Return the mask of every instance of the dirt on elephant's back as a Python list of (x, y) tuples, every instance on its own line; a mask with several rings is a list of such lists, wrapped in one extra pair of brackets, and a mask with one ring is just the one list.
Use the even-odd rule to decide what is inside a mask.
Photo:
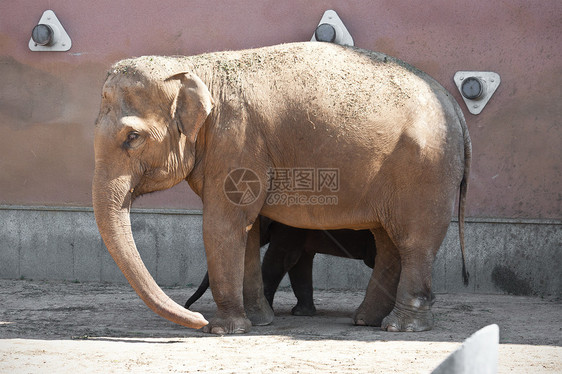
[(205, 82), (214, 96), (230, 98), (246, 98), (245, 102), (264, 100), (278, 101), (282, 98), (305, 97), (310, 116), (314, 121), (315, 109), (332, 111), (345, 132), (350, 131), (364, 119), (374, 119), (380, 114), (388, 115), (388, 111), (402, 111), (406, 105), (414, 108), (424, 103), (418, 103), (419, 99), (427, 96), (428, 91), (436, 89), (441, 90), (441, 86), (429, 76), (399, 59), (377, 52), (327, 43), (304, 42), (284, 44), (268, 47), (238, 51), (216, 52), (192, 56), (148, 56), (120, 61), (113, 66), (109, 73), (135, 76), (164, 81), (171, 76), (183, 72), (194, 72)]

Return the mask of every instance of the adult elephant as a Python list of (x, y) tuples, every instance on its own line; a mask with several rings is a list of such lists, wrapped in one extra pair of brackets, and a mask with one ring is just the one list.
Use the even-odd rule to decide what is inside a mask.
[[(378, 247), (375, 266), (363, 301), (354, 315), (355, 324), (380, 326), (388, 331), (420, 331), (432, 328), (431, 297), (431, 270), (434, 257), (447, 231), (457, 193), (460, 188), (459, 223), (464, 260), (463, 231), (465, 199), (471, 154), (471, 146), (466, 124), (458, 104), (447, 91), (425, 73), (384, 54), (323, 43), (297, 43), (243, 51), (220, 52), (191, 57), (144, 57), (122, 61), (112, 66), (103, 88), (101, 106), (95, 129), (95, 172), (93, 182), (93, 205), (99, 231), (112, 257), (143, 301), (158, 314), (174, 322), (218, 334), (247, 332), (252, 324), (270, 324), (274, 315), (264, 296), (259, 257), (259, 213), (283, 224), (308, 229), (371, 229)], [(130, 207), (135, 198), (143, 194), (171, 187), (185, 179), (203, 201), (203, 235), (212, 292), (218, 312), (208, 323), (201, 315), (182, 308), (163, 293), (154, 281), (139, 256), (130, 227)], [(316, 184), (312, 190), (299, 191), (298, 205), (287, 199), (286, 170), (312, 170), (318, 183), (327, 168), (332, 174), (328, 185)], [(283, 182), (272, 186), (272, 174)], [(463, 261), (463, 277), (468, 280)]]
[[(318, 253), (353, 259), (361, 259), (366, 265), (372, 269), (375, 261), (376, 249), (372, 233), (368, 230), (310, 230), (291, 227), (260, 216), (260, 247), (269, 244), (264, 256), (261, 269), (264, 286), (264, 294), (269, 304), (273, 307), (274, 296), (283, 277), (288, 273), (293, 292), (298, 302), (292, 309), (291, 314), (301, 316), (313, 316), (316, 312), (313, 297), (313, 264), (314, 256)], [(209, 286), (209, 278), (207, 273), (196, 291), (186, 302), (184, 307), (188, 308), (204, 294)]]

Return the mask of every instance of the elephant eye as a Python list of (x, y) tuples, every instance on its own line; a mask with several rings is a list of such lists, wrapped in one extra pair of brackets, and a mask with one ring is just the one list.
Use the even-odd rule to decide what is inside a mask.
[(133, 148), (136, 146), (133, 144), (140, 136), (139, 132), (133, 131), (129, 133), (128, 132), (126, 140), (123, 145), (126, 148)]
[(139, 135), (140, 134), (136, 132), (132, 132), (128, 134), (127, 138), (127, 142), (131, 142), (137, 139), (138, 139)]

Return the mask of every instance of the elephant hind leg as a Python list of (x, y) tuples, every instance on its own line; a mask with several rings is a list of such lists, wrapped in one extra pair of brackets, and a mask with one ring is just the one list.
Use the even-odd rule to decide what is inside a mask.
[[(424, 247), (410, 251), (410, 253), (401, 255), (401, 269), (400, 280), (397, 287), (395, 304), (393, 309), (383, 320), (381, 324), (382, 329), (388, 331), (424, 331), (432, 329), (433, 325), (433, 315), (431, 311), (431, 307), (434, 301), (434, 296), (431, 291), (431, 273), (434, 256), (431, 248)], [(412, 252), (417, 252), (415, 255), (409, 254)]]
[(269, 302), (265, 299), (260, 262), (260, 221), (256, 220), (248, 235), (246, 247), (244, 270), (243, 297), (245, 311), (253, 326), (261, 326), (270, 324), (273, 320), (274, 314)]
[(305, 235), (306, 231), (286, 226), (282, 226), (280, 230), (271, 233), (271, 239), (268, 250), (265, 253), (262, 265), (262, 272), (265, 296), (271, 307), (273, 307), (274, 296), (283, 278), (299, 261), (304, 252), (303, 248)]
[(354, 324), (358, 325), (381, 326), (382, 320), (393, 310), (401, 269), (400, 256), (397, 248), (384, 229), (381, 228), (372, 230), (376, 244), (376, 254), (373, 271), (369, 282), (364, 300), (353, 316)]
[(271, 307), (273, 306), (274, 297), (279, 285), (287, 271), (284, 262), (286, 256), (284, 250), (280, 246), (281, 244), (276, 241), (271, 241), (269, 247), (265, 253), (261, 267), (264, 287), (264, 293), (267, 300)]
[(433, 260), (447, 232), (448, 221), (444, 219), (440, 222), (436, 219), (426, 224), (422, 223), (410, 228), (407, 235), (394, 240), (400, 256), (401, 271), (396, 294), (396, 299), (394, 307), (381, 323), (381, 329), (389, 331), (423, 331), (433, 329), (433, 316), (431, 309), (434, 299), (431, 289)]

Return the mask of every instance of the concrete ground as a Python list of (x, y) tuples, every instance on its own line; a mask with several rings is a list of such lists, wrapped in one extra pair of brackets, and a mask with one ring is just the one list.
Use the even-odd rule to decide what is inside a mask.
[[(372, 327), (357, 327), (352, 325), (350, 315), (362, 300), (363, 292), (335, 291), (316, 291), (315, 298), (318, 314), (314, 317), (294, 317), (289, 312), (295, 301), (290, 290), (282, 290), (276, 296), (275, 306), (276, 318), (271, 326), (255, 327), (249, 334), (234, 336), (212, 336), (173, 324), (157, 316), (145, 306), (128, 285), (18, 280), (0, 280), (0, 373), (133, 373), (192, 372), (250, 373), (325, 373), (370, 372), (429, 373), (470, 335), (484, 326), (494, 323), (500, 326), (499, 373), (562, 373), (562, 305), (561, 300), (495, 295), (455, 294), (438, 294), (434, 308), (435, 326), (432, 331), (420, 333), (388, 333)], [(208, 317), (214, 313), (215, 307), (209, 292), (192, 307)], [(166, 288), (166, 293), (182, 304), (194, 288)]]

